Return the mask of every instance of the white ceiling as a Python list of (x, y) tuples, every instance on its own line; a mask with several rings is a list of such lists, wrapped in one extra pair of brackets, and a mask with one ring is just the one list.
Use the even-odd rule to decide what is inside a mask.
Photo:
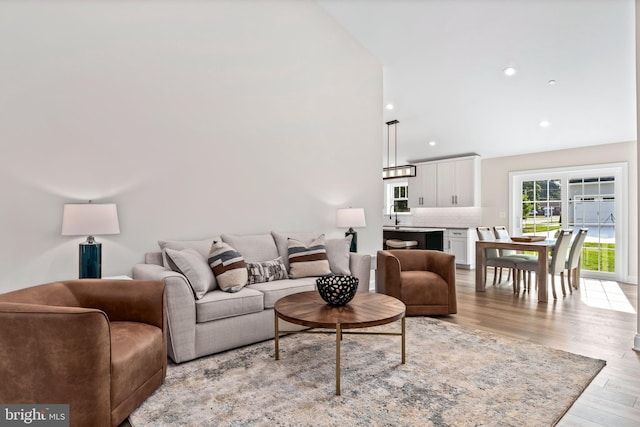
[[(392, 103), (395, 109), (383, 112), (385, 121), (398, 119), (398, 164), (424, 159), (474, 152), (488, 158), (565, 148), (636, 140), (635, 61), (635, 0), (318, 0), (319, 4), (383, 64), (384, 104)], [(502, 73), (506, 66), (517, 67), (517, 74), (509, 79)], [(546, 128), (538, 126), (543, 119), (552, 124)], [(386, 126), (382, 123), (385, 144), (386, 148)], [(430, 140), (436, 141), (434, 148), (427, 145)], [(552, 86), (547, 83), (552, 79), (558, 83)]]

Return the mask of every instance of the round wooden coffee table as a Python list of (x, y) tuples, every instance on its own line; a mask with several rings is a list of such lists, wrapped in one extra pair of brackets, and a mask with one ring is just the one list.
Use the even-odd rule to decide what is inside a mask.
[[(401, 363), (405, 364), (405, 314), (406, 306), (398, 299), (382, 294), (362, 292), (357, 294), (351, 302), (344, 306), (335, 307), (327, 305), (316, 291), (308, 291), (293, 294), (280, 299), (274, 304), (275, 322), (274, 330), (275, 340), (275, 359), (279, 361), (279, 334), (284, 333), (335, 333), (331, 331), (284, 331), (279, 329), (279, 319), (311, 328), (335, 329), (336, 341), (336, 395), (340, 395), (340, 344), (343, 334), (350, 334), (401, 336)], [(401, 319), (401, 333), (385, 332), (343, 331), (347, 329), (359, 329), (391, 323)]]

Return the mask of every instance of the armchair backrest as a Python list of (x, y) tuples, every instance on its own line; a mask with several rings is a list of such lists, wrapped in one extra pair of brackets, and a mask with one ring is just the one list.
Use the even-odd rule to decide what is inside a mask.
[(394, 255), (400, 262), (400, 267), (401, 271), (427, 271), (427, 258), (423, 252), (419, 250), (401, 250), (390, 250), (386, 251)]
[(55, 282), (21, 289), (0, 295), (0, 302), (8, 302), (36, 304), (54, 306), (79, 307), (80, 305), (77, 298), (71, 290), (62, 282)]

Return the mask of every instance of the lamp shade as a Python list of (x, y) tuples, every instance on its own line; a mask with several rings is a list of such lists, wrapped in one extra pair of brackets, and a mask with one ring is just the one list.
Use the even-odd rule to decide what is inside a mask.
[(349, 228), (350, 227), (366, 227), (365, 213), (363, 208), (345, 208), (343, 209), (338, 209), (336, 219), (336, 226)]
[(72, 236), (81, 235), (89, 236), (98, 235), (119, 234), (120, 232), (116, 204), (98, 204), (89, 203), (85, 204), (64, 204), (62, 227), (62, 235)]

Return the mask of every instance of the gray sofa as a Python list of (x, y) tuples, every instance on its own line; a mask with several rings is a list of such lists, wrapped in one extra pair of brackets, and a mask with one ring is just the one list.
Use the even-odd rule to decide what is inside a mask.
[[(247, 262), (264, 262), (280, 257), (289, 271), (287, 238), (295, 239), (307, 245), (321, 233), (273, 233), (242, 236), (227, 235), (196, 241), (159, 241), (161, 251), (145, 254), (145, 263), (134, 265), (133, 278), (139, 280), (162, 280), (166, 285), (168, 333), (168, 355), (174, 362), (178, 363), (249, 344), (274, 338), (274, 304), (279, 298), (293, 293), (314, 290), (316, 277), (307, 277), (272, 281), (247, 285), (237, 292), (231, 293), (216, 289), (199, 292), (195, 282), (206, 274), (208, 252), (214, 240), (225, 242), (242, 255)], [(331, 270), (334, 274), (351, 274), (359, 279), (358, 292), (368, 291), (371, 265), (371, 256), (349, 252), (350, 238), (326, 239), (326, 248)], [(179, 268), (167, 259), (167, 253), (175, 254), (172, 250), (192, 256), (193, 265)], [(289, 324), (290, 330), (299, 330), (300, 326)]]

